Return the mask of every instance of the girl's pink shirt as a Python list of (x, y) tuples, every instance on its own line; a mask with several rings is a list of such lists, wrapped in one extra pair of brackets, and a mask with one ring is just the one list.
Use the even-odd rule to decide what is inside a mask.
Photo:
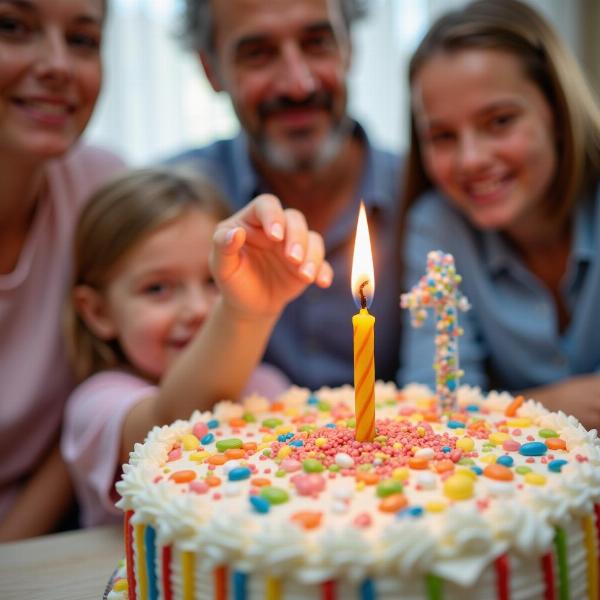
[(72, 260), (72, 237), (78, 213), (93, 191), (108, 178), (124, 168), (123, 162), (109, 152), (81, 145), (63, 158), (50, 162), (47, 167), (48, 181), (47, 193), (39, 205), (29, 234), (14, 271), (0, 277), (0, 457), (0, 519), (9, 510), (23, 483), (58, 440), (65, 402), (74, 386), (74, 380), (68, 366), (61, 328), (61, 318)]
[[(119, 497), (114, 486), (121, 474), (120, 454), (122, 429), (125, 417), (134, 405), (142, 399), (155, 393), (157, 389), (143, 379), (121, 371), (111, 370), (97, 373), (78, 386), (69, 399), (66, 410), (61, 446), (62, 455), (69, 468), (79, 503), (81, 524), (86, 527), (122, 522), (122, 512), (114, 506)], [(277, 369), (269, 365), (260, 365), (253, 374), (242, 396), (257, 393), (273, 400), (289, 387), (289, 380)]]

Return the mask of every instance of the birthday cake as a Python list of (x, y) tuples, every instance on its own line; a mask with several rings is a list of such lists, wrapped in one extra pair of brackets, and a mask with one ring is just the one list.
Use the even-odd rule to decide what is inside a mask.
[(375, 435), (372, 441), (355, 441), (354, 388), (322, 389), (314, 393), (293, 387), (273, 404), (256, 395), (240, 403), (222, 402), (211, 413), (194, 413), (189, 420), (153, 429), (143, 444), (136, 445), (117, 488), (121, 496), (118, 506), (124, 511), (126, 567), (116, 577), (109, 599), (329, 599), (460, 600), (598, 599), (600, 468), (600, 447), (595, 431), (586, 431), (575, 418), (548, 411), (537, 402), (501, 393), (482, 394), (477, 388), (459, 387), (454, 411), (443, 411), (430, 389), (415, 384), (399, 391), (393, 384), (375, 384)]

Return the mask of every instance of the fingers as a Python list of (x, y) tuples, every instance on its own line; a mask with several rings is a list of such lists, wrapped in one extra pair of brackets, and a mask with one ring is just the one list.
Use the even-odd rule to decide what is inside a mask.
[(306, 249), (304, 261), (299, 268), (299, 273), (306, 282), (310, 283), (314, 282), (321, 287), (328, 287), (331, 283), (333, 275), (333, 271), (328, 262), (324, 260), (325, 251), (323, 239), (320, 235), (313, 231), (308, 231), (306, 238)]
[(329, 287), (333, 277), (333, 269), (324, 259), (324, 245), (322, 237), (318, 233), (309, 230), (305, 217), (300, 211), (293, 209), (284, 209), (277, 197), (270, 194), (262, 194), (228, 219), (219, 224), (214, 236), (215, 246), (211, 263), (224, 278), (237, 269), (241, 261), (240, 253), (244, 245), (266, 251), (276, 250), (281, 253), (303, 280), (309, 283), (314, 282), (321, 287)]

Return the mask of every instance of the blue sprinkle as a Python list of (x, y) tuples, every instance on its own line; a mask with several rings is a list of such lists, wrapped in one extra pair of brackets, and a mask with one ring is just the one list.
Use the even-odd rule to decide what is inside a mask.
[(506, 467), (512, 467), (514, 463), (514, 461), (512, 457), (503, 455), (503, 456), (498, 457), (496, 461), (497, 463)]
[(448, 446), (443, 446), (441, 450), (443, 451), (441, 452), (447, 453), (451, 451), (451, 448)]
[(547, 451), (547, 447), (544, 443), (540, 442), (531, 442), (522, 444), (519, 450), (519, 454), (526, 456), (539, 456), (544, 455)]
[(206, 445), (211, 443), (214, 441), (215, 437), (213, 433), (207, 433), (206, 435), (202, 437), (200, 441), (202, 445)]
[(285, 443), (287, 440), (288, 439), (286, 435), (282, 434), (283, 435), (279, 435), (277, 439), (280, 442)]
[(212, 419), (207, 422), (207, 427), (210, 429), (214, 429), (218, 427), (219, 425), (219, 421), (216, 419)]
[(247, 467), (236, 467), (230, 470), (228, 474), (229, 481), (238, 481), (242, 480), (247, 479), (251, 476), (251, 470)]
[(416, 518), (422, 516), (423, 512), (423, 508), (419, 506), (412, 506), (399, 511), (396, 513), (396, 517), (399, 518), (411, 517)]
[[(456, 390), (457, 384), (456, 380), (448, 380), (447, 382), (447, 386), (450, 391), (452, 391)], [(463, 425), (464, 427), (464, 424)]]
[(472, 404), (471, 404), (466, 407), (466, 408), (467, 411), (472, 412), (479, 412), (480, 409), (479, 406)]
[(449, 420), (447, 423), (447, 427), (452, 429), (465, 428), (465, 424), (463, 422), (454, 420)]
[(329, 423), (325, 425), (325, 427), (335, 429), (336, 427), (337, 426), (333, 423)]
[(555, 459), (557, 460), (553, 460), (548, 463), (548, 469), (553, 472), (561, 472), (563, 466), (569, 462), (563, 459)]
[(250, 496), (249, 500), (256, 512), (263, 514), (269, 513), (270, 508), (270, 504), (268, 500), (260, 496)]
[(311, 394), (307, 400), (307, 404), (312, 405), (317, 405), (319, 402), (318, 398), (316, 396), (312, 395)]
[(475, 473), (478, 475), (482, 475), (483, 471), (481, 467), (477, 466), (471, 466), (470, 469)]
[(304, 444), (303, 440), (293, 440), (288, 444), (291, 446), (298, 447), (302, 447)]

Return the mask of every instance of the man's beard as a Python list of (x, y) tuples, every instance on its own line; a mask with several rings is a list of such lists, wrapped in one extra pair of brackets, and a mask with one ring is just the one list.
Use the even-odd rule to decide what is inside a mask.
[[(258, 155), (272, 168), (285, 173), (309, 172), (318, 170), (326, 165), (336, 157), (352, 128), (351, 119), (344, 115), (333, 122), (332, 127), (325, 137), (314, 151), (299, 153), (287, 145), (277, 141), (273, 141), (265, 132), (264, 126), (251, 138)], [(268, 116), (282, 110), (298, 108), (319, 108), (333, 115), (333, 100), (330, 94), (323, 92), (318, 92), (299, 102), (283, 97), (261, 104), (258, 109), (261, 123), (265, 122)], [(303, 132), (298, 132), (298, 144), (302, 143)]]

